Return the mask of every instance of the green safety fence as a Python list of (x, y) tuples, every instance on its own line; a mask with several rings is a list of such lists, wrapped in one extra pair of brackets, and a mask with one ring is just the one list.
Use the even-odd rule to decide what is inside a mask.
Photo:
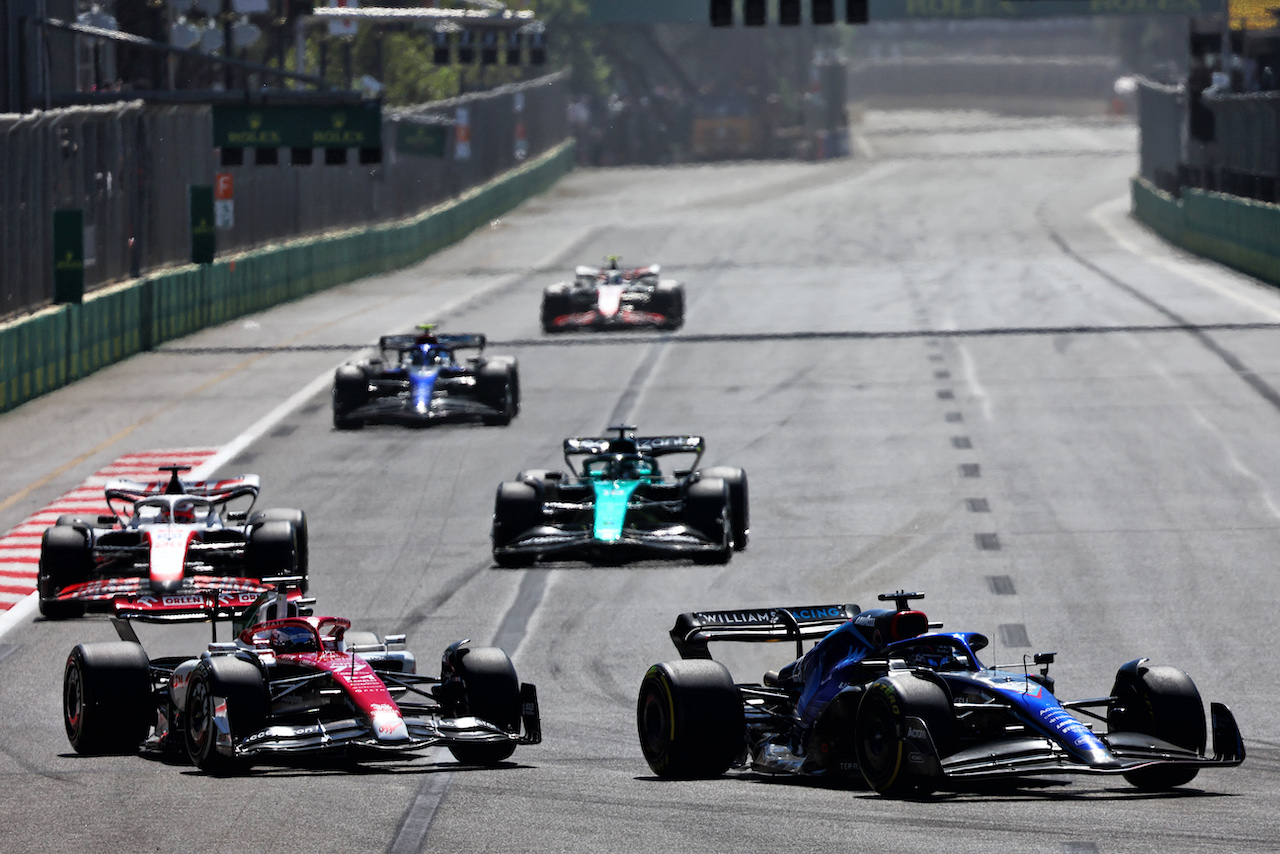
[(574, 167), (575, 155), (572, 142), (565, 142), (538, 158), (459, 197), (406, 220), (363, 227), (293, 241), (219, 259), (212, 264), (178, 268), (86, 295), (82, 305), (58, 305), (0, 326), (0, 413), (131, 355), (210, 326), (364, 277), (409, 266), (452, 244), (536, 194), (545, 191)]
[(1132, 210), (1134, 215), (1167, 240), (1190, 251), (1229, 266), (1273, 284), (1280, 285), (1280, 206), (1223, 194), (1185, 188), (1180, 199), (1157, 189), (1145, 179), (1135, 177), (1131, 183)]

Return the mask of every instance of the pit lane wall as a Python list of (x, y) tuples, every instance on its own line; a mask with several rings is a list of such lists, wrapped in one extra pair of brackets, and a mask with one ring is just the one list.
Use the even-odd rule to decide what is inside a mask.
[(1198, 189), (1183, 188), (1180, 199), (1170, 195), (1142, 177), (1134, 177), (1131, 182), (1132, 213), (1167, 240), (1192, 252), (1227, 265), (1275, 285), (1280, 285), (1280, 205), (1267, 203)]
[(0, 326), (0, 413), (121, 360), (174, 338), (334, 286), (417, 263), (548, 188), (574, 167), (573, 142), (565, 142), (527, 163), (456, 198), (408, 219), (292, 240), (253, 251), (220, 257), (212, 264), (179, 267), (88, 294), (81, 305), (57, 305)]

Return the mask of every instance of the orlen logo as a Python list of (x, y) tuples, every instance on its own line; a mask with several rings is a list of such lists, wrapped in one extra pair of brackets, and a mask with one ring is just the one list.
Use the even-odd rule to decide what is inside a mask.
[(178, 596), (163, 596), (161, 599), (161, 606), (172, 607), (199, 606), (204, 602), (202, 597), (194, 595), (180, 595)]

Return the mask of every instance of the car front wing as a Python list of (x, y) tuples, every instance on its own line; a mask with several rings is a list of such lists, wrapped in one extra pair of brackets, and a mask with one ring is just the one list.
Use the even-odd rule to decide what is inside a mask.
[(724, 546), (706, 539), (683, 525), (674, 525), (669, 527), (648, 530), (625, 527), (617, 540), (606, 541), (595, 538), (590, 530), (582, 529), (568, 529), (546, 526), (534, 529), (508, 545), (494, 548), (494, 554), (532, 554), (551, 559), (613, 559), (633, 556), (678, 559), (698, 553), (723, 551)]

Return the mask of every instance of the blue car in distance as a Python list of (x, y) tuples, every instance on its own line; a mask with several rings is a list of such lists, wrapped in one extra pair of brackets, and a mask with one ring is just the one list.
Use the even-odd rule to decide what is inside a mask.
[[(383, 336), (378, 343), (379, 356), (342, 365), (335, 372), (332, 401), (334, 427), (341, 430), (359, 429), (367, 424), (392, 424), (422, 426), (445, 422), (476, 421), (486, 424), (505, 425), (519, 412), (520, 398), (518, 367), (515, 357), (485, 355), (486, 340), (483, 334), (436, 334), (430, 324), (423, 324), (417, 333)], [(475, 357), (463, 358), (458, 354), (466, 349), (479, 351)]]
[[(706, 447), (702, 436), (688, 435), (637, 437), (633, 425), (616, 425), (609, 428), (616, 436), (565, 438), (563, 452), (570, 475), (560, 471), (527, 470), (497, 488), (491, 537), (495, 562), (504, 567), (527, 566), (538, 560), (582, 560), (597, 564), (614, 565), (647, 558), (690, 559), (698, 563), (727, 563), (733, 552), (746, 548), (749, 532), (748, 490), (746, 472), (736, 467), (697, 468)], [(659, 459), (678, 454), (693, 461), (665, 477)]]
[[(681, 659), (651, 666), (642, 681), (637, 704), (638, 739), (649, 766), (661, 778), (715, 777), (738, 765), (769, 775), (803, 775), (860, 781), (886, 796), (911, 797), (981, 779), (1080, 774), (1121, 776), (1140, 790), (1161, 791), (1189, 783), (1202, 768), (1238, 766), (1246, 753), (1234, 716), (1225, 705), (1211, 702), (1212, 755), (1206, 754), (1205, 712), (1197, 688), (1183, 671), (1137, 658), (1120, 667), (1108, 696), (1074, 701), (1059, 700), (1048, 672), (1055, 653), (1041, 653), (1015, 666), (986, 666), (976, 656), (989, 642), (977, 632), (946, 632), (909, 604), (923, 594), (900, 591), (878, 597), (894, 606), (863, 611), (851, 604), (684, 613), (670, 632)], [(712, 660), (707, 646), (713, 641), (764, 642), (789, 640), (796, 643), (796, 659), (756, 684), (737, 684), (723, 664)], [(818, 641), (805, 653), (804, 641)]]

